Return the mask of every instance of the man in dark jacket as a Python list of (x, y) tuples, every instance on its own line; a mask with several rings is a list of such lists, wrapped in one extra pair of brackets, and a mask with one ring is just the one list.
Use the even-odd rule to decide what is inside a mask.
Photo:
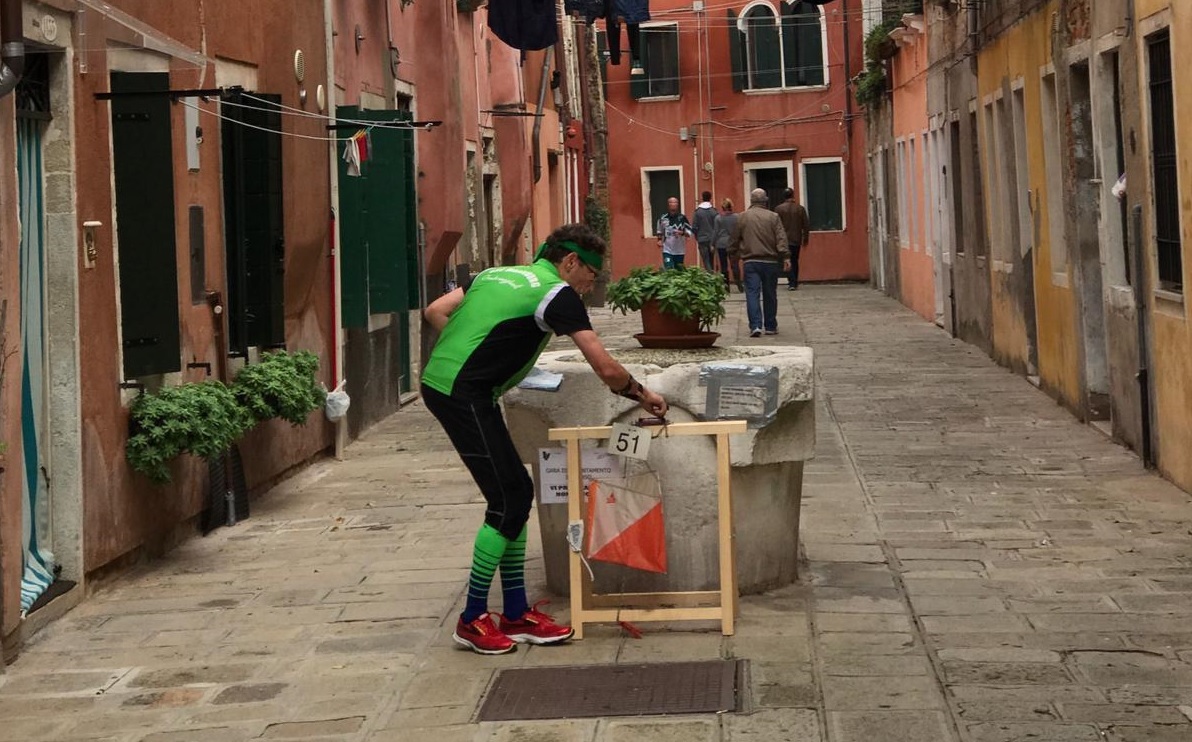
[(702, 200), (695, 210), (693, 217), (693, 226), (703, 267), (709, 271), (715, 271), (713, 260), (713, 240), (717, 215), (717, 210), (711, 202), (712, 194), (706, 190), (701, 196)]
[(767, 208), (768, 194), (761, 188), (751, 191), (751, 207), (738, 218), (729, 250), (731, 260), (740, 257), (744, 265), (747, 313), (752, 337), (777, 334), (777, 281), (780, 270), (789, 269), (786, 235), (780, 217)]
[(808, 243), (809, 235), (809, 219), (805, 208), (795, 200), (794, 191), (790, 188), (786, 188), (783, 193), (784, 201), (775, 209), (785, 229), (790, 257), (790, 269), (788, 275), (788, 290), (796, 290), (798, 286), (799, 260), (800, 249)]

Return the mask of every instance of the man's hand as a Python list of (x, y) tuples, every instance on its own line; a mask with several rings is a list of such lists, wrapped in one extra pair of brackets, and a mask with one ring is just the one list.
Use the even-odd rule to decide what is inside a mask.
[(791, 262), (789, 259), (784, 261), (783, 266), (783, 273), (789, 273), (791, 269)]
[(639, 403), (642, 408), (654, 416), (660, 418), (665, 417), (669, 407), (665, 399), (660, 395), (648, 389), (643, 388), (642, 396)]

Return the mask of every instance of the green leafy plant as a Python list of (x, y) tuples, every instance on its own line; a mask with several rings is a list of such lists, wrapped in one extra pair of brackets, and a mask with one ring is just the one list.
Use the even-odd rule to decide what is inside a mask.
[(887, 85), (885, 71), (882, 65), (878, 64), (869, 67), (855, 79), (855, 97), (858, 103), (867, 108), (874, 108), (880, 105), (884, 99)]
[(170, 481), (169, 462), (180, 454), (187, 453), (202, 457), (216, 456), (226, 450), (254, 424), (253, 418), (237, 400), (231, 389), (215, 380), (166, 388), (155, 394), (143, 394), (131, 406), (131, 435), (126, 444), (126, 457), (133, 469), (144, 474), (156, 483), (163, 484)]
[(585, 199), (584, 217), (585, 223), (607, 243), (611, 240), (611, 228), (609, 212), (601, 204), (597, 199), (590, 195)]
[(278, 351), (264, 356), (260, 362), (246, 367), (238, 374), (232, 386), (232, 390), (237, 400), (257, 422), (279, 417), (296, 425), (304, 424), (310, 414), (325, 403), (326, 391), (318, 385), (315, 375), (319, 364), (318, 357), (307, 351), (300, 351), (292, 354), (285, 351)]
[(288, 353), (282, 351), (266, 355), (260, 362), (244, 368), (230, 386), (215, 380), (164, 388), (156, 394), (142, 394), (130, 408), (130, 436), (126, 444), (126, 458), (132, 468), (159, 484), (170, 482), (169, 462), (179, 455), (186, 453), (205, 458), (221, 455), (258, 422), (279, 417), (297, 425), (305, 423), (310, 413), (324, 404), (327, 393), (317, 382), (318, 357), (309, 352)]
[(707, 330), (725, 317), (724, 302), (727, 296), (727, 288), (722, 276), (697, 267), (685, 267), (668, 270), (646, 267), (633, 269), (628, 276), (610, 284), (608, 288), (608, 303), (611, 308), (625, 314), (629, 311), (639, 311), (647, 301), (656, 300), (661, 311), (682, 319), (699, 318), (701, 329)]
[(896, 48), (889, 33), (900, 25), (900, 16), (889, 16), (867, 33), (864, 42), (866, 69), (853, 80), (855, 97), (859, 104), (870, 109), (880, 106), (885, 100), (887, 81), (885, 61)]

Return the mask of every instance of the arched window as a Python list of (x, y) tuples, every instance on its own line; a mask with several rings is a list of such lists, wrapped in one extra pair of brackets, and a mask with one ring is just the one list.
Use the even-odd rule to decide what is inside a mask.
[(784, 2), (782, 6), (782, 40), (783, 44), (785, 83), (787, 87), (820, 86), (825, 84), (825, 74), (822, 19), (820, 7), (800, 1), (794, 3)]
[[(778, 10), (766, 0), (758, 0), (746, 6), (729, 30), (735, 90), (757, 90), (821, 86), (826, 84), (823, 19), (819, 7), (802, 0), (779, 0)], [(729, 11), (730, 20), (736, 17), (734, 11)]]

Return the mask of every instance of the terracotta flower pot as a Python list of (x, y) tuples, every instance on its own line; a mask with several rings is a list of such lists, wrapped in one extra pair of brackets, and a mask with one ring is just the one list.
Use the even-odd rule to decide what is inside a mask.
[(694, 335), (700, 333), (699, 319), (696, 315), (688, 319), (684, 319), (662, 312), (656, 300), (648, 300), (642, 307), (641, 312), (644, 334), (649, 336), (656, 335), (663, 336)]
[(719, 333), (701, 331), (699, 317), (682, 319), (661, 311), (656, 300), (650, 300), (643, 305), (641, 312), (644, 332), (636, 335), (635, 339), (644, 347), (673, 349), (711, 347), (719, 336)]

